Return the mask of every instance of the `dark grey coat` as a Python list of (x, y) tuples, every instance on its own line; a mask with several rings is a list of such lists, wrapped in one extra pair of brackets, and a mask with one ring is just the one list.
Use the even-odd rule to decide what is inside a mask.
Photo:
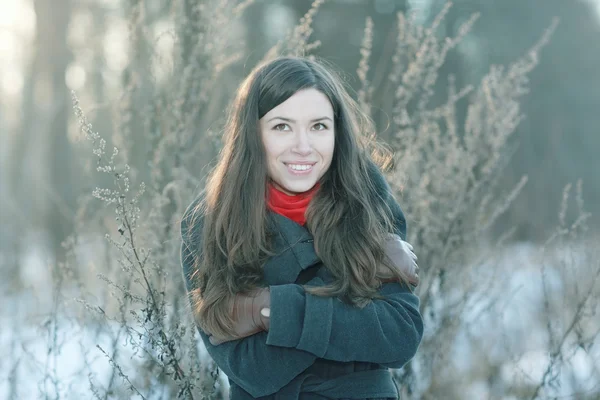
[[(298, 283), (322, 286), (332, 281), (332, 277), (315, 253), (310, 232), (304, 227), (283, 216), (270, 212), (269, 216), (279, 231), (274, 242), (277, 254), (264, 265), (264, 279), (271, 292), (270, 330), (215, 346), (209, 343), (208, 335), (199, 328), (200, 335), (209, 354), (229, 378), (231, 400), (259, 399), (381, 399), (397, 399), (399, 395), (388, 368), (400, 368), (415, 355), (423, 335), (423, 324), (419, 309), (419, 299), (407, 286), (397, 283), (383, 283), (380, 292), (386, 300), (374, 300), (362, 309), (348, 305), (336, 298), (326, 298), (306, 294)], [(189, 235), (202, 231), (187, 232), (189, 212), (185, 212), (181, 225), (183, 240), (181, 256), (184, 277), (188, 291), (192, 290), (192, 251), (198, 251), (187, 246)], [(380, 192), (394, 210), (396, 233), (406, 239), (406, 224), (404, 216), (383, 177), (379, 174)]]

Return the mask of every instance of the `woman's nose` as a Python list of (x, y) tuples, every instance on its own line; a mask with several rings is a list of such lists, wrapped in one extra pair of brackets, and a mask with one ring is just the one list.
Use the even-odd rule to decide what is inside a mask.
[(308, 132), (302, 130), (297, 133), (294, 147), (294, 151), (300, 154), (309, 154), (312, 150), (311, 144), (309, 138)]

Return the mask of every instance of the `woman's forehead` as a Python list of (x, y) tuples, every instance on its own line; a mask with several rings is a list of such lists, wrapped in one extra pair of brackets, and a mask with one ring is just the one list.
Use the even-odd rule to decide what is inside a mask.
[(321, 92), (315, 89), (306, 89), (297, 92), (285, 101), (272, 109), (262, 118), (266, 121), (276, 117), (280, 117), (299, 122), (312, 120), (325, 117), (333, 118), (333, 108), (327, 96)]

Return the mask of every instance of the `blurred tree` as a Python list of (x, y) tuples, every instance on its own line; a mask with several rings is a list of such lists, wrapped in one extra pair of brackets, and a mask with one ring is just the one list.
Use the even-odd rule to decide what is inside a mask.
[[(10, 141), (10, 149), (7, 153), (7, 188), (14, 200), (13, 203), (19, 205), (19, 209), (14, 211), (19, 213), (18, 217), (26, 217), (20, 218), (20, 224), (15, 224), (15, 229), (12, 233), (14, 237), (22, 237), (26, 231), (30, 230), (38, 223), (37, 218), (39, 212), (36, 208), (35, 196), (31, 192), (35, 190), (34, 179), (36, 170), (35, 166), (41, 163), (35, 162), (34, 151), (37, 147), (31, 146), (37, 142), (33, 140), (35, 132), (38, 126), (37, 122), (36, 102), (34, 97), (37, 77), (44, 67), (41, 51), (37, 51), (43, 40), (42, 31), (36, 30), (34, 55), (24, 74), (25, 78), (22, 92), (20, 110), (21, 110), (20, 127)], [(15, 240), (16, 245), (20, 246), (20, 240)]]
[[(69, 26), (71, 5), (70, 0), (35, 0), (33, 4), (36, 15), (36, 30), (33, 59), (27, 70), (21, 105), (22, 116), (20, 129), (11, 146), (11, 158), (9, 164), (9, 189), (19, 205), (21, 214), (30, 219), (24, 222), (24, 230), (35, 226), (43, 228), (48, 234), (50, 256), (57, 258), (62, 253), (60, 244), (71, 231), (72, 227), (75, 194), (73, 186), (72, 163), (73, 156), (67, 134), (67, 125), (71, 112), (71, 102), (65, 82), (65, 74), (72, 55), (67, 44), (67, 31)], [(14, 232), (18, 238), (23, 232)]]
[(42, 53), (41, 57), (45, 66), (45, 74), (38, 83), (49, 88), (48, 107), (47, 134), (49, 139), (46, 149), (48, 158), (49, 174), (48, 185), (44, 185), (48, 190), (40, 194), (44, 197), (48, 196), (48, 208), (46, 212), (46, 225), (50, 234), (50, 248), (55, 259), (61, 259), (63, 254), (60, 244), (72, 231), (73, 223), (73, 213), (75, 209), (76, 183), (73, 178), (73, 154), (70, 142), (68, 138), (68, 121), (71, 114), (71, 100), (65, 81), (67, 68), (72, 58), (72, 53), (68, 46), (67, 36), (71, 13), (71, 0), (35, 0), (34, 5), (36, 14), (37, 28), (40, 33), (37, 51)]

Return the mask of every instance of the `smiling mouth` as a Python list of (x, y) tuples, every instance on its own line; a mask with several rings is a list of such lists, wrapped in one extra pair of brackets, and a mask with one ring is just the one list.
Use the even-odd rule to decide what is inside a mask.
[(313, 167), (316, 163), (283, 163), (287, 166), (288, 170), (292, 171), (294, 173), (307, 173), (311, 171), (312, 171)]

